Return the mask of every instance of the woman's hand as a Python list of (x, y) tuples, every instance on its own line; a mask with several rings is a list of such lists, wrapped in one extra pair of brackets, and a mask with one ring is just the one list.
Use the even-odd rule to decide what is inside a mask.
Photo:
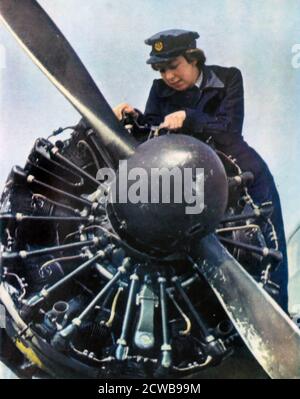
[(118, 119), (121, 120), (123, 119), (125, 113), (132, 115), (134, 117), (138, 117), (138, 113), (137, 112), (130, 104), (126, 103), (122, 103), (113, 108), (113, 111)]
[(160, 128), (160, 129), (163, 128), (171, 130), (176, 130), (182, 128), (184, 121), (186, 118), (186, 112), (182, 110), (183, 111), (178, 111), (165, 116), (164, 120), (165, 121), (161, 123)]

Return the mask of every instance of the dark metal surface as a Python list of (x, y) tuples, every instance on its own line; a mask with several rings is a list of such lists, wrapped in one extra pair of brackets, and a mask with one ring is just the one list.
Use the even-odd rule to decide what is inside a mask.
[[(140, 191), (146, 194), (148, 201), (141, 201), (134, 203), (131, 199), (126, 201), (117, 201), (120, 196), (127, 198), (131, 190), (135, 190), (136, 180), (128, 179), (128, 185), (121, 184), (127, 177), (119, 171), (117, 175), (117, 200), (108, 208), (110, 221), (119, 235), (127, 240), (129, 244), (142, 251), (152, 254), (156, 251), (163, 253), (173, 253), (187, 248), (192, 237), (197, 235), (201, 237), (213, 231), (223, 216), (227, 205), (228, 191), (227, 176), (223, 165), (216, 153), (207, 145), (193, 137), (180, 134), (169, 134), (149, 140), (138, 147), (134, 155), (129, 158), (127, 163), (128, 177), (131, 171), (141, 168), (143, 173), (138, 182), (141, 187)], [(204, 209), (189, 213), (192, 207), (196, 208), (195, 192), (200, 206), (200, 199), (203, 194)], [(193, 203), (189, 202), (185, 195), (191, 188), (193, 192)], [(182, 194), (181, 201), (176, 200), (175, 194), (179, 189)], [(185, 177), (188, 171), (192, 172), (193, 181)], [(168, 202), (162, 199), (168, 189), (169, 195)], [(152, 178), (156, 171), (160, 173), (160, 178)], [(203, 177), (203, 189), (200, 181)], [(199, 173), (200, 169), (204, 170), (203, 174)], [(170, 177), (174, 171), (174, 179)], [(192, 188), (194, 183), (197, 189)]]

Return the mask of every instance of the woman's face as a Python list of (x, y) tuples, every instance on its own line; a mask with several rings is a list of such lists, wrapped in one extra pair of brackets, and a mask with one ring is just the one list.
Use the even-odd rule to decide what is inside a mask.
[(190, 64), (183, 56), (179, 56), (172, 60), (166, 65), (159, 68), (158, 69), (164, 82), (170, 87), (178, 91), (182, 91), (194, 86), (197, 80), (199, 75), (199, 71), (196, 65), (197, 61), (192, 61)]

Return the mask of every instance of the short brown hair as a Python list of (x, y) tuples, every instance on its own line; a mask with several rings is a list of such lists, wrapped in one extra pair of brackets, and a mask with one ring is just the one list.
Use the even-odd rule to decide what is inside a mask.
[(196, 49), (190, 49), (186, 50), (184, 54), (182, 54), (183, 56), (187, 61), (189, 63), (196, 60), (198, 69), (201, 70), (206, 61), (206, 57), (204, 51), (198, 48), (194, 48)]
[[(204, 51), (198, 48), (194, 48), (196, 49), (189, 49), (184, 52), (185, 53), (179, 54), (181, 55), (186, 59), (188, 63), (190, 63), (196, 60), (199, 71), (201, 71), (202, 68), (206, 61), (206, 57)], [(179, 56), (175, 56), (177, 57), (172, 58), (171, 57), (169, 61), (167, 61), (160, 63), (151, 64), (152, 70), (153, 68), (156, 72), (163, 68), (167, 68), (170, 63), (176, 58)]]

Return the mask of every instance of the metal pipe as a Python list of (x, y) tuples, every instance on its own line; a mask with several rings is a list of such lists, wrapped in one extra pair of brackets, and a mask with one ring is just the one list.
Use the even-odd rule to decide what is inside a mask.
[(283, 258), (283, 256), (281, 252), (276, 250), (265, 247), (262, 248), (260, 247), (248, 244), (221, 236), (218, 236), (218, 239), (222, 242), (229, 244), (242, 249), (258, 254), (264, 257), (270, 257), (277, 261), (277, 262), (281, 262)]
[(268, 219), (271, 215), (273, 211), (273, 207), (269, 204), (267, 204), (253, 209), (253, 212), (245, 214), (234, 215), (226, 217), (220, 221), (221, 224), (232, 222), (241, 221), (249, 219), (257, 219), (261, 217)]
[(100, 258), (103, 258), (105, 252), (101, 251), (100, 250), (97, 254), (82, 264), (77, 268), (66, 276), (61, 279), (54, 284), (50, 287), (46, 289), (44, 288), (37, 294), (28, 301), (27, 300), (26, 305), (32, 307), (46, 299), (51, 293), (69, 281), (75, 276), (83, 271)]
[(190, 320), (186, 314), (183, 311), (179, 305), (176, 301), (173, 295), (169, 289), (168, 290), (167, 292), (169, 297), (180, 314), (184, 320), (186, 324), (186, 329), (184, 330), (179, 331), (179, 335), (185, 336), (189, 335), (191, 330), (192, 324)]
[(136, 290), (139, 280), (139, 276), (135, 273), (130, 276), (131, 283), (128, 298), (124, 319), (122, 327), (122, 331), (120, 337), (117, 341), (116, 358), (119, 360), (124, 360), (127, 358), (128, 350), (128, 346), (127, 342), (128, 334), (132, 313), (133, 306), (135, 298)]
[(222, 219), (220, 223), (223, 224), (225, 223), (242, 221), (249, 219), (256, 219), (260, 217), (260, 213), (258, 209), (257, 208), (254, 212), (245, 214), (228, 216), (228, 217)]
[(110, 316), (108, 320), (105, 323), (106, 326), (110, 328), (111, 328), (115, 317), (116, 312), (116, 308), (118, 300), (120, 295), (124, 290), (124, 288), (123, 287), (119, 287), (117, 292), (115, 296), (114, 297), (113, 302), (111, 308)]
[(104, 295), (108, 292), (113, 285), (115, 285), (122, 275), (127, 272), (127, 270), (130, 265), (130, 258), (124, 258), (122, 265), (118, 269), (118, 271), (112, 279), (107, 283), (90, 303), (78, 317), (74, 318), (70, 324), (62, 330), (56, 333), (52, 341), (52, 345), (59, 350), (64, 350), (69, 344), (72, 337), (76, 332), (81, 325), (83, 320), (90, 312)]
[(71, 168), (72, 168), (88, 180), (94, 185), (97, 187), (98, 187), (100, 183), (90, 174), (85, 171), (81, 168), (79, 167), (67, 158), (63, 156), (63, 155), (59, 153), (59, 149), (56, 147), (54, 147), (51, 149), (51, 153), (57, 158), (61, 161), (63, 162)]
[(76, 209), (70, 206), (60, 203), (49, 198), (41, 194), (37, 193), (33, 193), (32, 198), (33, 200), (38, 199), (45, 201), (55, 206), (71, 212), (77, 214), (75, 215), (80, 215), (80, 213), (79, 209)]
[(67, 192), (63, 190), (61, 190), (45, 183), (37, 179), (32, 175), (28, 175), (27, 178), (27, 182), (30, 184), (35, 184), (37, 185), (45, 188), (56, 193), (66, 197), (74, 201), (80, 202), (81, 203), (87, 206), (92, 207), (93, 203), (90, 201), (74, 195)]
[(95, 222), (97, 218), (96, 218), (92, 215), (84, 217), (74, 216), (41, 216), (25, 215), (21, 213), (16, 213), (15, 215), (13, 214), (0, 214), (0, 220), (4, 220), (3, 221), (7, 220), (20, 222), (27, 221), (37, 221), (62, 222), (60, 221), (67, 222), (76, 222), (81, 223), (85, 222), (89, 223), (93, 223)]
[(194, 318), (198, 325), (199, 326), (201, 335), (203, 339), (207, 340), (208, 337), (212, 337), (208, 329), (198, 313), (191, 302), (187, 295), (183, 289), (177, 276), (172, 277), (172, 281), (175, 285), (176, 288), (185, 302)]
[(118, 271), (114, 276), (103, 288), (90, 303), (85, 309), (76, 319), (82, 321), (89, 313), (99, 301), (107, 292), (120, 278), (123, 274), (127, 272), (127, 268), (129, 267), (129, 263), (128, 258), (125, 258), (122, 264), (118, 269)]
[(172, 348), (170, 342), (169, 332), (168, 325), (167, 308), (166, 287), (166, 278), (159, 276), (158, 281), (160, 288), (160, 305), (161, 309), (162, 329), (163, 343), (161, 347), (162, 355), (161, 365), (165, 368), (170, 368), (172, 361), (171, 352)]
[(41, 255), (63, 251), (72, 249), (76, 248), (80, 248), (85, 246), (96, 245), (100, 242), (98, 237), (94, 237), (93, 239), (68, 244), (53, 246), (55, 247), (48, 247), (41, 249), (30, 251), (22, 250), (18, 252), (3, 252), (2, 257), (3, 260), (14, 260), (19, 258), (24, 259), (26, 259), (32, 256)]

